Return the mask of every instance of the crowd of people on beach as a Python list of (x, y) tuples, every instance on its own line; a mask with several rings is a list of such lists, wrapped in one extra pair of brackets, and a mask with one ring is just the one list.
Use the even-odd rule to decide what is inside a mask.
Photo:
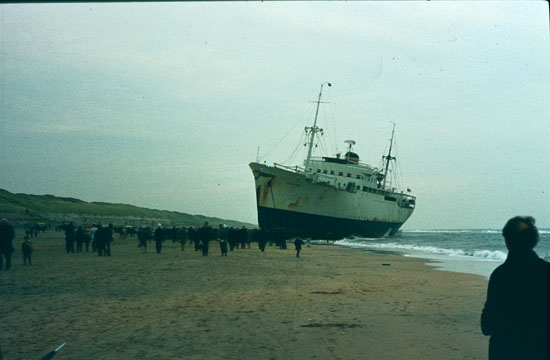
[(72, 223), (60, 225), (60, 229), (64, 231), (65, 235), (65, 249), (67, 253), (79, 253), (84, 251), (88, 252), (91, 244), (91, 252), (98, 252), (98, 256), (111, 256), (111, 244), (113, 241), (114, 227), (112, 223), (105, 227), (100, 224), (95, 224), (89, 227), (83, 226), (74, 227), (76, 226)]
[[(258, 247), (261, 252), (265, 252), (266, 244), (275, 245), (281, 249), (287, 249), (287, 240), (292, 236), (281, 229), (270, 230), (262, 229), (248, 229), (244, 226), (240, 228), (229, 227), (221, 223), (217, 228), (211, 227), (207, 221), (202, 226), (188, 227), (174, 227), (163, 228), (160, 223), (154, 230), (150, 227), (144, 225), (137, 230), (138, 247), (142, 248), (142, 252), (147, 252), (148, 244), (154, 241), (156, 252), (161, 254), (164, 241), (171, 241), (174, 243), (179, 243), (182, 251), (184, 251), (187, 243), (191, 245), (195, 252), (201, 252), (203, 256), (209, 256), (210, 242), (217, 241), (220, 249), (221, 256), (227, 256), (228, 252), (237, 249), (250, 249), (253, 242), (258, 244)], [(303, 241), (297, 238), (300, 247)]]
[[(202, 256), (209, 256), (210, 242), (217, 242), (221, 256), (226, 256), (236, 249), (250, 249), (252, 243), (257, 243), (260, 251), (265, 252), (267, 245), (277, 247), (283, 250), (287, 249), (287, 243), (293, 236), (283, 229), (247, 229), (244, 225), (240, 228), (231, 227), (221, 223), (214, 229), (206, 220), (202, 226), (163, 227), (160, 223), (155, 227), (144, 225), (138, 227), (95, 224), (76, 225), (72, 222), (55, 225), (55, 231), (64, 233), (64, 247), (67, 254), (86, 252), (97, 252), (98, 256), (111, 256), (111, 245), (118, 234), (118, 240), (124, 240), (128, 238), (137, 238), (138, 246), (144, 254), (153, 241), (154, 242), (156, 253), (161, 255), (164, 242), (169, 241), (180, 244), (181, 251), (185, 251), (188, 242), (195, 252), (202, 253)], [(14, 251), (13, 242), (15, 235), (14, 229), (6, 219), (2, 219), (0, 226), (2, 241), (0, 245), (0, 269), (3, 265), (3, 258), (6, 262), (6, 271), (11, 268), (11, 256)], [(32, 239), (38, 237), (40, 232), (44, 232), (49, 227), (32, 224), (26, 229), (21, 246), (23, 257), (23, 265), (32, 264), (32, 254), (35, 248)], [(301, 238), (294, 236), (294, 244), (296, 251), (296, 257), (300, 257), (300, 253), (304, 242)]]

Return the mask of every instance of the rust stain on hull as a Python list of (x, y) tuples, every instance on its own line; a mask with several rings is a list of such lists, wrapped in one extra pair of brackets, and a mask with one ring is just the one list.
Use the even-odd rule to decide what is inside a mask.
[(295, 202), (291, 203), (288, 205), (288, 209), (296, 209), (298, 206), (299, 202), (301, 198), (298, 198)]

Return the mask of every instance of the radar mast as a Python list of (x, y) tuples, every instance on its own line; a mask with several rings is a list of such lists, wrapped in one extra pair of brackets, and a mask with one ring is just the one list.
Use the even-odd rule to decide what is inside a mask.
[(305, 127), (306, 134), (310, 135), (308, 146), (308, 152), (305, 163), (306, 172), (310, 163), (312, 150), (315, 136), (315, 134), (319, 132), (322, 134), (323, 129), (317, 127), (317, 121), (320, 103), (321, 103), (321, 99), (323, 87), (326, 83), (331, 88), (331, 82), (326, 82), (320, 85), (320, 91), (318, 97), (316, 110), (313, 127)]

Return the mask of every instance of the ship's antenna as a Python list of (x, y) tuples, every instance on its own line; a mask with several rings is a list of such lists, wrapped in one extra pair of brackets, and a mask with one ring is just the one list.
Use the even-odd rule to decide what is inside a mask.
[(306, 127), (305, 130), (307, 135), (309, 133), (310, 137), (308, 145), (308, 152), (307, 157), (305, 163), (306, 171), (309, 166), (313, 145), (315, 135), (318, 131), (322, 133), (322, 129), (316, 126), (317, 120), (322, 93), (323, 86), (326, 84), (331, 88), (331, 82), (326, 82), (321, 84), (317, 102), (317, 104), (315, 116), (314, 123), (312, 127)]
[(388, 173), (389, 164), (391, 160), (395, 160), (396, 158), (392, 156), (391, 155), (392, 146), (393, 142), (395, 126), (395, 123), (391, 123), (393, 124), (392, 132), (388, 154), (387, 156), (383, 156), (383, 159), (387, 160), (386, 161), (386, 163), (384, 175), (384, 179), (382, 189), (386, 190), (385, 189), (386, 181)]

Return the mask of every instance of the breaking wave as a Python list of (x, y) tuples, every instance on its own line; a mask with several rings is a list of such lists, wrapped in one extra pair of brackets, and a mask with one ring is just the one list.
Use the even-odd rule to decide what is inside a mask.
[(500, 234), (502, 230), (488, 229), (473, 229), (475, 230), (469, 229), (457, 229), (453, 230), (402, 230), (403, 233), (431, 233), (435, 234), (444, 233), (473, 233), (480, 234), (478, 233), (487, 234)]
[(348, 239), (344, 239), (335, 243), (338, 245), (356, 248), (373, 249), (401, 250), (427, 253), (461, 257), (470, 257), (489, 260), (497, 260), (501, 261), (506, 259), (507, 255), (505, 252), (497, 250), (474, 250), (452, 249), (448, 249), (432, 246), (423, 246), (408, 244), (400, 244), (392, 242), (388, 243), (381, 243), (373, 242), (373, 240), (365, 241), (356, 241)]

